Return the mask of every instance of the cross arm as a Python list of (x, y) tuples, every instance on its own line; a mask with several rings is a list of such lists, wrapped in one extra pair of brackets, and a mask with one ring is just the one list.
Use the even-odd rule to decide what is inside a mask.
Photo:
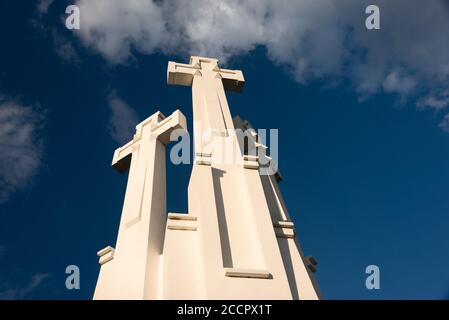
[(162, 143), (167, 144), (171, 141), (170, 137), (173, 131), (177, 130), (181, 130), (187, 133), (187, 122), (185, 117), (180, 110), (177, 110), (171, 114), (171, 115), (160, 122), (152, 125), (152, 134), (158, 138)]
[(189, 64), (177, 63), (169, 60), (167, 74), (167, 84), (190, 86), (192, 85), (194, 76), (206, 76), (206, 73), (212, 77), (221, 79), (225, 90), (238, 92), (242, 91), (245, 82), (242, 71), (238, 70), (221, 69), (218, 64), (218, 60), (209, 58), (192, 56)]
[(118, 171), (118, 172), (122, 173), (129, 169), (131, 161), (131, 159), (133, 148), (136, 144), (134, 140), (132, 140), (125, 145), (115, 150), (112, 163), (112, 167)]
[(220, 69), (218, 72), (222, 79), (223, 85), (225, 90), (230, 91), (241, 92), (243, 89), (245, 81), (241, 70), (234, 70)]
[[(181, 111), (177, 110), (167, 117), (165, 117), (160, 111), (154, 114), (136, 126), (136, 133), (131, 141), (119, 148), (115, 150), (112, 162), (112, 167), (118, 171), (121, 172), (128, 170), (131, 163), (131, 157), (133, 152), (140, 144), (142, 139), (152, 139), (151, 138), (159, 139), (164, 145), (169, 143), (171, 133), (175, 130), (187, 131), (187, 122), (185, 117)], [(146, 136), (144, 135), (144, 131), (147, 126), (149, 126), (151, 137)]]
[(201, 74), (199, 70), (200, 68), (199, 64), (192, 65), (188, 64), (177, 63), (170, 60), (168, 64), (167, 75), (167, 83), (172, 85), (176, 85), (191, 86), (193, 81), (194, 74)]

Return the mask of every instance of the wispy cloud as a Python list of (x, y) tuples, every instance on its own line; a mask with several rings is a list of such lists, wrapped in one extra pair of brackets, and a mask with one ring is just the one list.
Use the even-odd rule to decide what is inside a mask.
[(74, 65), (79, 65), (81, 61), (80, 57), (73, 44), (69, 39), (62, 35), (54, 28), (51, 32), (51, 36), (56, 54), (58, 55), (61, 60), (68, 62)]
[(383, 83), (383, 89), (387, 92), (395, 92), (401, 94), (408, 94), (414, 90), (417, 85), (414, 78), (410, 76), (402, 76), (400, 72), (396, 70), (394, 70), (387, 75)]
[(109, 122), (109, 130), (112, 137), (117, 143), (122, 144), (126, 143), (132, 138), (135, 128), (138, 123), (138, 117), (134, 109), (132, 108), (124, 101), (118, 96), (114, 89), (108, 96), (108, 104), (111, 112)]
[(52, 4), (55, 1), (53, 0), (40, 0), (38, 4), (37, 9), (39, 14), (46, 14), (48, 12), (49, 8)]
[(446, 108), (449, 104), (449, 89), (445, 89), (445, 90), (431, 94), (420, 99), (417, 104), (419, 108), (430, 108), (438, 111), (439, 110)]
[(9, 199), (11, 194), (18, 189), (25, 187), (32, 179), (38, 171), (42, 163), (43, 151), (43, 141), (41, 135), (41, 129), (43, 125), (43, 115), (36, 110), (36, 107), (26, 106), (15, 100), (0, 95), (0, 203)]
[(44, 284), (46, 280), (50, 279), (50, 274), (46, 273), (35, 273), (31, 278), (26, 284), (9, 286), (4, 284), (0, 292), (0, 299), (9, 300), (24, 299)]
[(448, 133), (449, 133), (449, 112), (448, 115), (447, 113), (441, 122), (440, 121), (439, 127), (444, 131)]
[(54, 0), (40, 0), (37, 5), (36, 10), (36, 15), (31, 20), (32, 25), (36, 28), (40, 36), (49, 38), (53, 45), (54, 51), (63, 62), (67, 62), (76, 66), (80, 64), (81, 60), (73, 42), (70, 38), (70, 33), (65, 28), (64, 20), (65, 16), (61, 14), (61, 24), (57, 26), (45, 20), (49, 15), (49, 7), (53, 4)]

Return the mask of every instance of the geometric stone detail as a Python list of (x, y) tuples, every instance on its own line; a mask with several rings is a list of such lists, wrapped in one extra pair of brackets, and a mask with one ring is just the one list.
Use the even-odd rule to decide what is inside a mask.
[(196, 165), (205, 165), (210, 166), (212, 163), (212, 154), (204, 153), (197, 153), (199, 154), (195, 154), (195, 158), (194, 163)]
[(306, 260), (307, 266), (309, 269), (310, 270), (314, 273), (317, 271), (316, 265), (318, 264), (317, 260), (312, 256), (307, 256), (305, 260)]
[(273, 222), (274, 229), (275, 233), (278, 238), (294, 238), (295, 236), (294, 224), (290, 221), (279, 221), (277, 222)]
[(266, 270), (254, 269), (249, 269), (229, 268), (224, 268), (226, 277), (247, 278), (265, 279), (269, 279), (271, 276), (270, 272)]
[(168, 215), (167, 224), (167, 229), (172, 230), (192, 231), (196, 231), (197, 229), (197, 217), (192, 215), (186, 214), (169, 213)]
[(258, 169), (259, 167), (259, 158), (258, 156), (250, 155), (244, 155), (244, 160), (243, 164), (244, 168), (249, 169)]
[(97, 256), (99, 256), (99, 264), (102, 265), (112, 260), (113, 260), (114, 256), (115, 249), (113, 247), (109, 246), (106, 247), (97, 252)]
[(282, 175), (280, 174), (279, 169), (275, 174), (275, 178), (278, 183), (282, 181), (283, 179)]

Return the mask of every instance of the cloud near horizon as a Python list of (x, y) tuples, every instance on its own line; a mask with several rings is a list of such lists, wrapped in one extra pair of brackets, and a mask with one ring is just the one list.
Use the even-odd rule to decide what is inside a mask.
[[(449, 105), (447, 93), (449, 88), (449, 3), (443, 0), (436, 0), (424, 3), (418, 0), (377, 1), (331, 0), (258, 0), (238, 1), (194, 0), (190, 1), (112, 0), (77, 0), (81, 15), (81, 29), (75, 32), (84, 45), (98, 52), (112, 64), (127, 64), (133, 57), (133, 52), (148, 54), (159, 52), (166, 54), (215, 56), (225, 61), (248, 53), (258, 46), (263, 46), (269, 59), (275, 64), (282, 66), (302, 85), (314, 80), (322, 80), (332, 84), (349, 81), (354, 92), (362, 99), (378, 93), (396, 94), (402, 101), (412, 101), (421, 109), (442, 110)], [(365, 25), (365, 8), (371, 4), (379, 5), (381, 17), (381, 30), (366, 30)]]

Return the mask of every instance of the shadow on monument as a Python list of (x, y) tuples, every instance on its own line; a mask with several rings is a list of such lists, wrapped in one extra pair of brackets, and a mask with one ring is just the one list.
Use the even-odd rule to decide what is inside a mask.
[(214, 187), (216, 204), (217, 210), (217, 215), (219, 226), (221, 247), (222, 251), (223, 267), (228, 268), (232, 268), (233, 264), (228, 231), (225, 212), (224, 203), (222, 195), (221, 182), (220, 180), (226, 172), (215, 168), (212, 168), (213, 183)]
[[(291, 286), (291, 291), (294, 300), (299, 299), (299, 296), (296, 279), (294, 272), (293, 262), (291, 258), (290, 250), (287, 238), (278, 238), (278, 243), (281, 254), (286, 272), (288, 280)], [(264, 175), (260, 175), (262, 184), (269, 208), (272, 220), (274, 221), (281, 220), (285, 220), (285, 217), (282, 213), (282, 208), (280, 208), (277, 199), (277, 195), (271, 186), (270, 179), (274, 179), (272, 176)]]

